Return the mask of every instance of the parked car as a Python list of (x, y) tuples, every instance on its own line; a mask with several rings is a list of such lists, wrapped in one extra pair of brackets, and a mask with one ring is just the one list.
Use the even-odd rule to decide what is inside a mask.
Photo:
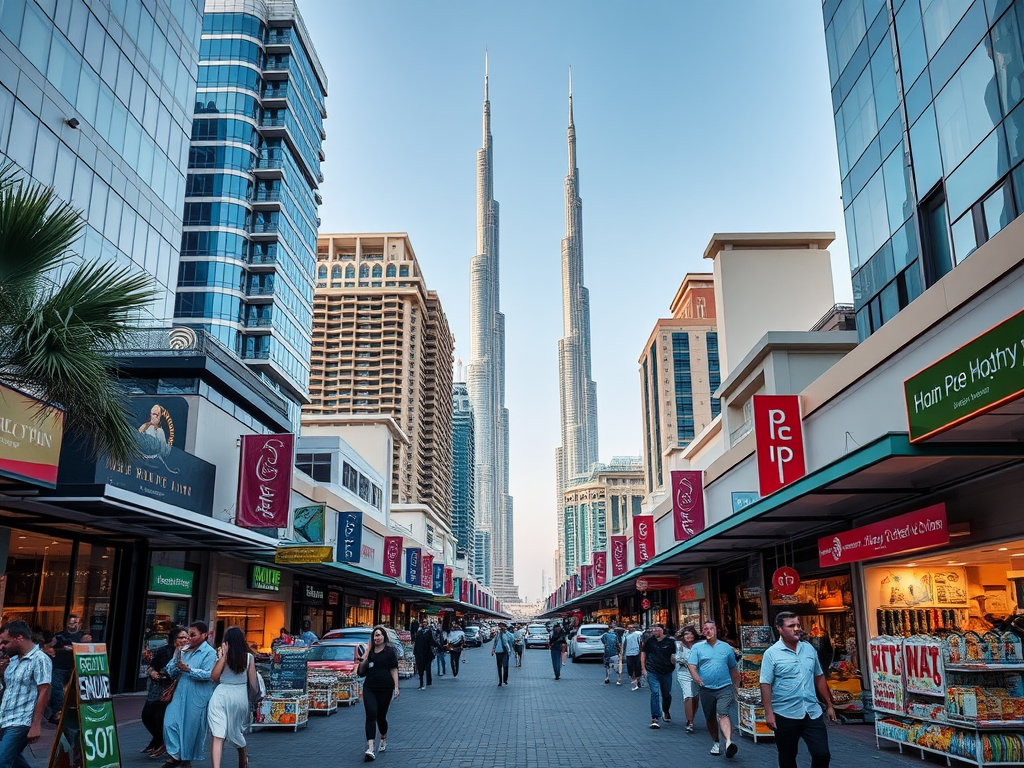
[(310, 670), (328, 670), (348, 674), (354, 673), (357, 664), (358, 652), (363, 643), (327, 641), (329, 642), (318, 642), (309, 647), (307, 654), (307, 665)]
[(483, 643), (489, 642), (493, 636), (493, 630), (487, 623), (483, 623), (479, 625), (480, 636)]
[[(344, 643), (370, 645), (372, 629), (371, 627), (351, 627), (331, 630), (320, 639), (319, 644), (334, 643)], [(395, 648), (398, 657), (401, 671), (407, 653), (411, 655), (411, 648), (407, 649), (398, 636), (397, 632), (390, 628), (385, 628), (390, 642)]]
[(480, 636), (480, 629), (476, 626), (469, 626), (464, 629), (465, 635), (465, 643), (466, 647), (482, 647), (482, 640)]
[(529, 649), (530, 647), (543, 648), (549, 648), (550, 641), (548, 632), (544, 624), (530, 624), (527, 628), (527, 633), (525, 639), (525, 648)]
[(600, 637), (609, 629), (607, 624), (583, 624), (570, 636), (569, 645), (569, 654), (572, 658), (574, 663), (587, 656), (603, 658), (604, 649)]

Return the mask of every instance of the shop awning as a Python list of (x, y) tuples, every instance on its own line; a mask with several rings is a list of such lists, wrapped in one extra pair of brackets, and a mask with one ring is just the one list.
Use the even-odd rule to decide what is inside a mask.
[(948, 488), (985, 477), (1024, 463), (1024, 443), (954, 443), (939, 441), (911, 444), (906, 433), (890, 433), (811, 473), (774, 494), (760, 500), (653, 558), (647, 563), (598, 588), (564, 603), (545, 615), (553, 615), (616, 594), (632, 591), (632, 582), (641, 575), (677, 573), (682, 569), (719, 565), (756, 550), (791, 540), (795, 535), (806, 536), (842, 521), (906, 507), (924, 506), (930, 498)]

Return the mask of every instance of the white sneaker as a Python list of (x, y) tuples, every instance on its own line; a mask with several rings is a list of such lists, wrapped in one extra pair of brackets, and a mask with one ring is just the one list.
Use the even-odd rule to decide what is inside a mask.
[(634, 691), (640, 690), (639, 689), (639, 687), (634, 683), (632, 686), (631, 690)]
[(386, 752), (387, 744), (386, 739), (382, 739), (379, 743), (378, 750), (376, 750), (380, 753)]
[(376, 756), (372, 749), (367, 749), (364, 754), (364, 762), (374, 761)]
[(710, 754), (717, 756), (721, 754), (720, 746), (717, 741), (710, 750)]

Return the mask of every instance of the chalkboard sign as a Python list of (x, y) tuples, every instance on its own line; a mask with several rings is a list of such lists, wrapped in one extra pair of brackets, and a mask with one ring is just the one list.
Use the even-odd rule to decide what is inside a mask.
[(109, 668), (105, 644), (73, 644), (75, 675), (66, 688), (56, 736), (51, 747), (48, 768), (120, 768), (121, 763), (119, 746), (113, 710)]
[(270, 692), (289, 691), (300, 691), (305, 692), (307, 688), (307, 647), (278, 647), (274, 652), (271, 663), (269, 688)]

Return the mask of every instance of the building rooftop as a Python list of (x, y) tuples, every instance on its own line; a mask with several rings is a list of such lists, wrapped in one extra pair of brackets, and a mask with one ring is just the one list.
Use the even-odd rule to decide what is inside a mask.
[(826, 249), (835, 239), (835, 232), (786, 232), (714, 233), (704, 253), (704, 259), (714, 259), (722, 250), (745, 250), (812, 249)]

